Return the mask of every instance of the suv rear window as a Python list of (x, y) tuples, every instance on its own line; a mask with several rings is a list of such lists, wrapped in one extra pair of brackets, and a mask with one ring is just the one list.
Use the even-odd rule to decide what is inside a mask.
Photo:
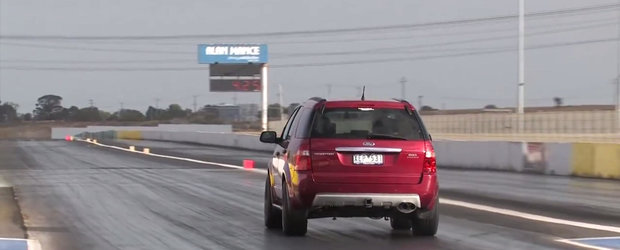
[(312, 135), (313, 138), (335, 138), (358, 139), (422, 140), (426, 138), (424, 129), (415, 113), (410, 114), (407, 110), (403, 109), (359, 108), (328, 108), (322, 112), (316, 112), (316, 116), (313, 124)]

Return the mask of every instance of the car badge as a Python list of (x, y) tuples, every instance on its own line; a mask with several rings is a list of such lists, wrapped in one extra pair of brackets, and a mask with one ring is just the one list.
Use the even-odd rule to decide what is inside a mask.
[(375, 146), (375, 143), (373, 142), (366, 141), (368, 142), (363, 142), (363, 146)]

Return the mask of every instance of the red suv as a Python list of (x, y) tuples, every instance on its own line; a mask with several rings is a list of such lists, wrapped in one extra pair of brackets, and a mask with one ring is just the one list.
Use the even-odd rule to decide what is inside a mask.
[(431, 236), (436, 234), (438, 225), (438, 183), (436, 173), (436, 161), (431, 139), (414, 107), (406, 101), (329, 101), (319, 98), (311, 98), (292, 113), (279, 138), (274, 131), (262, 132), (260, 142), (277, 144), (272, 160), (269, 164), (265, 190), (264, 216), (266, 228), (282, 228), (286, 235), (306, 235), (308, 218), (341, 217), (354, 217), (389, 218), (393, 229), (412, 230), (414, 234)]

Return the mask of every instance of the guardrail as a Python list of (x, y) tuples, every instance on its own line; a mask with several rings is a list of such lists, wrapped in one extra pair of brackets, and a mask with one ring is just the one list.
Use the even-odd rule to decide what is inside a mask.
[[(620, 128), (616, 128), (617, 113), (613, 110), (596, 110), (594, 111), (559, 111), (531, 112), (523, 114), (524, 126), (523, 130), (519, 131), (519, 117), (516, 113), (494, 112), (487, 112), (476, 114), (423, 114), (422, 118), (426, 127), (436, 140), (461, 140), (484, 141), (504, 141), (557, 142), (582, 142), (605, 143), (620, 143)], [(281, 131), (287, 121), (273, 121), (269, 123), (270, 130)]]
[(476, 140), (476, 138), (486, 140), (534, 141), (583, 142), (601, 142), (620, 143), (620, 130), (616, 126), (617, 113), (612, 110), (601, 110), (597, 111), (573, 111), (551, 112), (535, 112), (523, 114), (523, 129), (519, 131), (519, 115), (514, 113), (493, 113), (436, 115), (422, 115), (426, 127), (435, 138), (448, 139), (465, 139)]

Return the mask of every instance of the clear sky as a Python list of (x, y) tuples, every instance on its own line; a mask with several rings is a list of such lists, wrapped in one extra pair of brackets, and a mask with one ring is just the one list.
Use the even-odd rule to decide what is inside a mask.
[[(208, 66), (196, 64), (196, 45), (200, 43), (267, 43), (270, 51), (270, 102), (278, 102), (278, 84), (282, 85), (284, 103), (300, 102), (314, 95), (336, 99), (357, 98), (359, 85), (366, 85), (368, 99), (380, 99), (401, 96), (400, 79), (406, 77), (406, 97), (416, 104), (418, 96), (423, 96), (423, 103), (437, 108), (477, 108), (485, 105), (514, 106), (516, 102), (517, 76), (517, 20), (518, 0), (337, 0), (292, 1), (288, 0), (236, 0), (216, 1), (194, 0), (70, 0), (39, 1), (28, 0), (0, 0), (0, 100), (19, 103), (21, 112), (31, 111), (37, 98), (48, 93), (63, 96), (65, 106), (88, 106), (91, 98), (99, 108), (110, 111), (118, 110), (121, 102), (128, 108), (144, 110), (159, 99), (159, 107), (175, 102), (190, 109), (193, 95), (198, 95), (199, 105), (233, 102), (234, 94), (208, 92)], [(563, 97), (566, 104), (613, 104), (614, 82), (618, 72), (618, 7), (589, 8), (620, 3), (616, 0), (526, 0), (527, 21), (526, 82), (526, 106), (552, 105), (554, 96)], [(238, 103), (259, 103), (259, 93), (241, 93), (236, 95)], [(310, 30), (354, 29), (351, 31), (303, 33)], [(119, 39), (74, 39), (74, 37), (104, 37), (123, 37)], [(39, 36), (64, 36), (71, 39), (52, 39)], [(484, 21), (466, 22), (461, 20), (482, 19)], [(364, 29), (369, 27), (384, 27), (379, 29)]]

